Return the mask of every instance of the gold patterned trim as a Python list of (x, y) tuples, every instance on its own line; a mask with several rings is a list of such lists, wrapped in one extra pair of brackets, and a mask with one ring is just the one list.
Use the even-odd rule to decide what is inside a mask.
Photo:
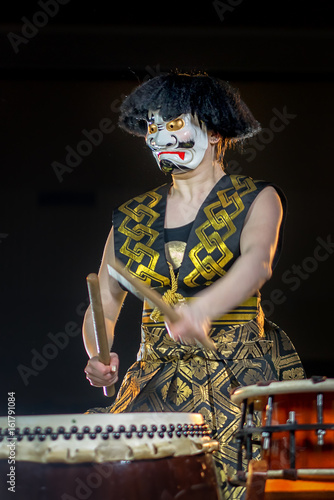
[(215, 280), (217, 276), (223, 276), (227, 273), (224, 268), (235, 257), (225, 242), (238, 230), (235, 221), (245, 208), (242, 197), (256, 190), (256, 185), (252, 179), (241, 176), (230, 176), (234, 189), (231, 195), (231, 187), (217, 192), (218, 200), (204, 208), (204, 213), (208, 219), (196, 229), (196, 234), (200, 243), (190, 250), (189, 256), (194, 268), (184, 279), (184, 283), (189, 287), (196, 287), (199, 285), (198, 278), (205, 277), (207, 287)]
[(118, 229), (119, 233), (126, 237), (119, 251), (128, 259), (126, 266), (133, 275), (140, 279), (148, 285), (152, 286), (154, 281), (154, 286), (163, 287), (169, 285), (169, 278), (158, 273), (155, 270), (160, 254), (153, 247), (160, 233), (152, 227), (161, 214), (154, 209), (158, 204), (163, 196), (156, 191), (153, 190), (142, 195), (132, 199), (120, 206), (118, 210), (125, 216)]
[[(256, 296), (249, 298), (236, 308), (211, 323), (216, 326), (223, 325), (234, 326), (244, 324), (254, 319), (262, 310), (260, 306), (260, 298)], [(160, 314), (156, 317), (156, 321), (152, 321), (151, 315), (153, 311), (148, 302), (144, 301), (142, 321), (145, 326), (164, 326), (164, 317)], [(189, 301), (194, 300), (193, 298), (185, 297), (182, 300)]]

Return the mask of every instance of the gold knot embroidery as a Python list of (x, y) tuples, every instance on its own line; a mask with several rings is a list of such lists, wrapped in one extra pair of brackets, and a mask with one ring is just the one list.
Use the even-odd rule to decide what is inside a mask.
[[(185, 298), (181, 294), (177, 292), (178, 285), (176, 276), (173, 268), (171, 263), (167, 261), (170, 273), (171, 283), (171, 288), (166, 291), (162, 297), (162, 300), (169, 305), (173, 306), (180, 302), (185, 302)], [(155, 307), (150, 315), (150, 319), (155, 322), (158, 322), (161, 316), (161, 312), (158, 307)]]

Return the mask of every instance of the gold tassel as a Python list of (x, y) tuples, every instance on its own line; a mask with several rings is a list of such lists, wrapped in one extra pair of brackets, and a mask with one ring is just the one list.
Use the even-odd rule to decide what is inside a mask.
[[(185, 302), (184, 298), (181, 294), (177, 292), (178, 285), (177, 284), (177, 279), (175, 275), (174, 270), (170, 262), (167, 261), (170, 273), (171, 283), (171, 289), (167, 290), (162, 297), (162, 300), (166, 303), (173, 306), (180, 302)], [(156, 306), (150, 315), (150, 319), (155, 322), (158, 322), (161, 315), (161, 311)]]

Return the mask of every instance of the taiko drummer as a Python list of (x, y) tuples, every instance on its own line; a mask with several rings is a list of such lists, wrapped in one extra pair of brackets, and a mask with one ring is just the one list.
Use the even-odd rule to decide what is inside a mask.
[[(219, 440), (220, 448), (215, 457), (224, 499), (241, 499), (245, 488), (229, 486), (227, 478), (234, 475), (237, 464), (237, 453), (232, 438), (238, 426), (241, 411), (229, 398), (234, 387), (253, 384), (259, 381), (297, 379), (306, 377), (299, 358), (288, 336), (276, 325), (266, 319), (261, 308), (260, 289), (271, 276), (280, 254), (287, 202), (282, 191), (272, 183), (242, 175), (229, 175), (224, 168), (224, 154), (228, 148), (240, 146), (260, 131), (260, 126), (236, 90), (226, 82), (203, 74), (171, 73), (155, 77), (136, 88), (122, 103), (119, 126), (130, 133), (144, 138), (160, 169), (168, 175), (167, 183), (127, 201), (114, 211), (112, 228), (106, 243), (99, 275), (109, 346), (113, 343), (114, 327), (127, 292), (107, 271), (115, 255), (133, 275), (160, 293), (164, 301), (176, 307), (180, 319), (173, 323), (166, 321), (160, 310), (145, 301), (143, 306), (141, 342), (137, 360), (127, 371), (115, 401), (109, 408), (93, 408), (87, 412), (188, 412), (201, 413), (211, 428), (213, 438)], [(84, 343), (90, 358), (85, 370), (91, 384), (98, 387), (111, 385), (117, 381), (119, 362), (117, 353), (111, 353), (109, 367), (100, 363), (97, 356), (91, 311), (89, 307), (83, 326)], [(214, 343), (215, 350), (207, 349), (208, 339)]]

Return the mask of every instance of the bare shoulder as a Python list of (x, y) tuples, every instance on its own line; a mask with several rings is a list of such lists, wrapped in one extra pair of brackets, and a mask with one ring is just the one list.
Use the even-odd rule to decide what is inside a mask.
[(245, 225), (250, 221), (263, 220), (268, 220), (272, 219), (273, 222), (276, 221), (280, 224), (282, 217), (283, 213), (283, 209), (281, 199), (276, 189), (271, 186), (267, 186), (259, 193), (253, 202), (246, 216)]
[(283, 209), (280, 197), (276, 190), (273, 187), (269, 186), (262, 190), (253, 202), (248, 212), (241, 235), (240, 242), (241, 254), (253, 248), (260, 249), (267, 254), (271, 256), (270, 259), (273, 259), (274, 251), (277, 245), (279, 235), (279, 231), (283, 215)]

